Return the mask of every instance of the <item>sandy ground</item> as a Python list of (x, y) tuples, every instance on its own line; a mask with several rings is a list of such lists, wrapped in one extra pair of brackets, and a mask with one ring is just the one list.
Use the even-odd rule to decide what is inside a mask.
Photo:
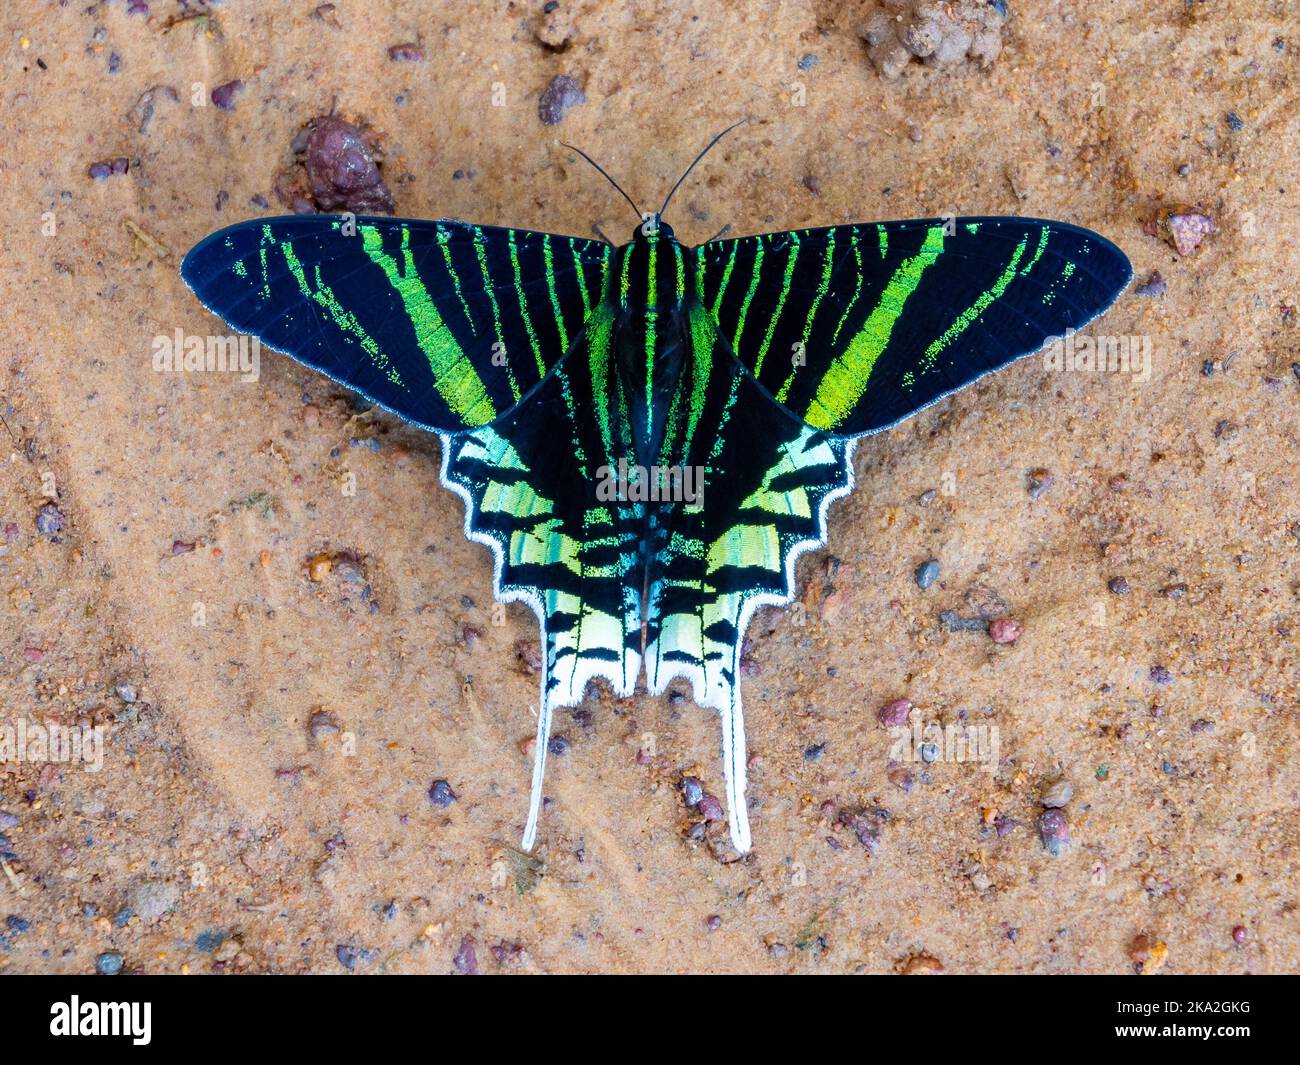
[[(1296, 5), (1281, 0), (1012, 2), (998, 60), (882, 76), (858, 34), (870, 7), (851, 3), (603, 3), (382, 4), (230, 1), (172, 25), (176, 2), (6, 4), (0, 15), (0, 202), (5, 216), (0, 444), (0, 723), (103, 724), (103, 770), (37, 761), (0, 763), (0, 972), (148, 971), (782, 971), (1131, 972), (1135, 937), (1149, 937), (1148, 967), (1171, 973), (1296, 971), (1300, 954), (1297, 903), (1297, 635), (1300, 586), (1298, 153)], [(438, 443), (384, 416), (359, 415), (331, 385), (268, 351), (258, 379), (152, 371), (154, 336), (221, 332), (176, 275), (181, 254), (213, 228), (277, 212), (271, 186), (302, 123), (333, 108), (377, 131), (398, 213), (623, 237), (627, 206), (559, 140), (582, 145), (644, 201), (656, 200), (714, 131), (750, 115), (678, 196), (672, 221), (682, 239), (874, 218), (993, 213), (1055, 217), (1096, 228), (1129, 251), (1140, 283), (1159, 270), (1163, 294), (1125, 294), (1099, 328), (1153, 343), (1151, 378), (1052, 370), (1031, 358), (858, 448), (856, 493), (834, 507), (829, 549), (800, 563), (803, 611), (767, 612), (750, 629), (753, 854), (737, 862), (719, 825), (696, 841), (677, 785), (688, 769), (719, 792), (716, 720), (687, 701), (590, 697), (556, 725), (573, 746), (551, 765), (541, 847), (533, 864), (513, 853), (525, 812), (535, 683), (517, 647), (537, 634), (522, 606), (493, 619), (488, 552), (463, 540), (461, 503), (437, 485)], [(893, 764), (878, 707), (903, 696), (927, 722), (997, 728), (999, 760)], [(1218, 230), (1183, 258), (1150, 223), (1163, 206), (1201, 208)], [(1072, 846), (1054, 857), (1039, 840), (1040, 798), (1064, 777)], [(557, 73), (575, 77), (587, 96), (558, 126), (539, 122), (538, 95)], [(828, 815), (826, 803), (888, 810), (874, 855)], [(1014, 644), (940, 624), (942, 611), (977, 617), (980, 606), (1023, 627)], [(306, 561), (323, 552), (356, 556), (313, 583)], [(232, 111), (211, 106), (212, 87), (242, 79)], [(133, 107), (153, 86), (167, 86), (149, 123)], [(459, 800), (438, 808), (425, 793), (444, 778)], [(88, 166), (122, 157), (129, 170), (94, 180)], [(932, 557), (940, 579), (922, 591), (912, 574)], [(404, 42), (423, 49), (423, 61), (388, 58)]]

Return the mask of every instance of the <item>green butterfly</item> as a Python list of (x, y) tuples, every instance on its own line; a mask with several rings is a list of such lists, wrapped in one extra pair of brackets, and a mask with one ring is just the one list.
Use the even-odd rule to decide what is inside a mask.
[(683, 246), (663, 218), (668, 202), (702, 154), (621, 248), (600, 241), (459, 222), (314, 216), (243, 222), (210, 235), (188, 252), (181, 274), (204, 305), (238, 329), (306, 364), (442, 440), (442, 482), (465, 500), (465, 535), (493, 550), (496, 598), (527, 602), (539, 617), (544, 655), (531, 802), (521, 846), (534, 847), (553, 712), (581, 701), (588, 681), (601, 676), (622, 696), (632, 695), (643, 670), (652, 695), (680, 676), (691, 684), (696, 703), (719, 711), (730, 836), (741, 853), (751, 847), (739, 665), (745, 628), (756, 607), (791, 601), (795, 558), (826, 541), (828, 504), (853, 488), (852, 451), (857, 437), (880, 431), (1101, 314), (1132, 279), (1127, 257), (1105, 238), (1069, 224), (1020, 218), (912, 220), (789, 231)]

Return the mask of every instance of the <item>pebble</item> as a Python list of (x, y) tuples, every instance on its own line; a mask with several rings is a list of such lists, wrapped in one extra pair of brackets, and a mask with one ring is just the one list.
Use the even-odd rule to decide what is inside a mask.
[(721, 927), (722, 921), (720, 915), (712, 914), (706, 920), (706, 926), (709, 931), (715, 931)]
[(898, 727), (906, 724), (913, 705), (908, 698), (899, 698), (883, 705), (878, 711), (877, 716), (881, 725), (887, 727)]
[(571, 108), (586, 102), (586, 96), (579, 84), (569, 75), (556, 75), (542, 92), (539, 98), (538, 109), (539, 120), (544, 124), (553, 125), (561, 123)]
[(725, 820), (725, 813), (721, 803), (715, 796), (707, 792), (701, 796), (697, 806), (698, 811), (709, 822), (720, 822)]
[(1233, 928), (1231, 933), (1233, 941), (1239, 945), (1243, 945), (1248, 941), (1249, 935), (1248, 929), (1242, 925), (1238, 925)]
[(808, 71), (819, 61), (817, 55), (809, 53), (801, 57), (798, 62), (798, 68), (802, 71)]
[(1021, 634), (1021, 625), (1013, 619), (1007, 618), (999, 618), (988, 623), (988, 633), (995, 644), (1010, 644), (1015, 642)]
[(879, 825), (888, 818), (887, 812), (877, 808), (864, 813), (856, 813), (849, 811), (842, 811), (839, 816), (839, 823), (851, 829), (863, 848), (870, 854), (878, 853), (880, 846), (880, 836)]
[(235, 107), (235, 98), (244, 88), (244, 83), (238, 78), (212, 89), (211, 96), (212, 103), (217, 107), (223, 110), (232, 111)]
[(444, 808), (448, 807), (458, 801), (458, 797), (446, 779), (436, 779), (428, 790), (428, 798), (433, 805)]
[(931, 764), (939, 758), (939, 748), (937, 744), (932, 742), (921, 743), (918, 749), (918, 752), (923, 762), (927, 764)]
[(137, 692), (134, 686), (128, 683), (120, 683), (115, 688), (115, 693), (124, 703), (131, 704), (135, 702), (137, 698)]
[(1129, 948), (1129, 955), (1137, 973), (1149, 975), (1158, 971), (1165, 963), (1168, 957), (1168, 947), (1162, 942), (1144, 933), (1135, 937)]
[(534, 640), (519, 640), (514, 647), (516, 658), (529, 674), (535, 674), (541, 670), (543, 663), (539, 641)]
[(349, 970), (354, 970), (358, 964), (364, 965), (372, 961), (378, 954), (378, 950), (345, 944), (338, 944), (335, 951), (336, 957), (340, 965)]
[(1187, 256), (1193, 253), (1207, 236), (1215, 232), (1216, 225), (1210, 216), (1190, 208), (1176, 207), (1162, 211), (1159, 220), (1166, 237), (1180, 255)]
[(425, 58), (424, 50), (412, 42), (389, 46), (388, 53), (389, 59), (393, 61), (400, 61), (423, 62)]
[(1190, 725), (1190, 731), (1194, 734), (1215, 731), (1216, 725), (1214, 721), (1207, 719), (1199, 719)]
[(940, 613), (938, 617), (939, 622), (947, 631), (958, 632), (987, 631), (989, 623), (986, 619), (979, 617), (972, 617), (968, 618), (961, 616), (956, 610), (948, 610)]
[(1027, 488), (1032, 499), (1037, 499), (1050, 488), (1054, 481), (1054, 475), (1048, 470), (1044, 468), (1036, 468), (1028, 473)]
[(1167, 291), (1167, 283), (1158, 270), (1153, 270), (1147, 281), (1133, 289), (1135, 295), (1150, 297), (1160, 297)]
[(309, 734), (316, 740), (339, 733), (340, 728), (335, 718), (328, 711), (318, 710), (311, 715), (308, 725)]
[(1011, 831), (1020, 826), (1020, 822), (1016, 819), (1006, 815), (1000, 814), (995, 817), (993, 822), (995, 831), (998, 838), (1005, 838)]
[(181, 890), (177, 885), (166, 881), (147, 880), (135, 883), (127, 892), (126, 901), (128, 910), (147, 922), (154, 921), (175, 910), (181, 899)]
[(10, 812), (4, 810), (0, 810), (0, 830), (5, 830), (17, 827), (20, 822), (18, 817)]
[(920, 564), (915, 571), (914, 578), (918, 587), (923, 590), (930, 588), (940, 576), (940, 563), (935, 559), (931, 558)]
[(807, 746), (803, 753), (803, 759), (810, 762), (820, 760), (825, 752), (826, 746), (825, 742)]
[(1073, 794), (1072, 784), (1067, 780), (1063, 778), (1054, 782), (1043, 794), (1040, 799), (1040, 805), (1049, 808), (1062, 808), (1069, 802)]
[(54, 543), (62, 542), (58, 534), (64, 529), (65, 521), (64, 516), (58, 506), (53, 503), (46, 503), (38, 511), (36, 522), (38, 533)]
[(1150, 678), (1154, 684), (1163, 686), (1172, 683), (1175, 679), (1173, 674), (1165, 667), (1161, 665), (1153, 665), (1150, 669)]
[(571, 747), (571, 743), (564, 735), (558, 735), (550, 738), (547, 745), (547, 749), (550, 754), (558, 757), (566, 755)]
[(901, 971), (903, 975), (942, 975), (946, 972), (941, 961), (933, 956), (926, 954), (920, 954), (909, 957), (903, 965)]
[(697, 777), (687, 776), (682, 779), (681, 786), (682, 796), (684, 804), (689, 807), (696, 807), (705, 795), (702, 783)]
[(96, 971), (102, 975), (115, 975), (121, 972), (123, 961), (122, 955), (115, 951), (108, 951), (98, 955), (96, 959)]
[(1048, 809), (1041, 814), (1038, 820), (1038, 831), (1045, 850), (1053, 857), (1058, 857), (1068, 851), (1071, 841), (1071, 837), (1068, 820), (1064, 812), (1058, 809)]
[(1121, 576), (1111, 577), (1107, 585), (1109, 591), (1114, 594), (1122, 596), (1129, 594), (1131, 589), (1129, 583), (1125, 577)]
[(471, 935), (465, 935), (461, 940), (457, 950), (452, 959), (453, 967), (458, 974), (465, 975), (478, 975), (478, 964), (476, 952), (476, 941)]
[(904, 793), (909, 793), (915, 788), (915, 779), (911, 771), (902, 766), (896, 766), (888, 771), (887, 780)]
[(332, 115), (314, 119), (305, 147), (306, 176), (315, 206), (325, 212), (344, 210), (356, 213), (392, 213), (394, 202), (375, 161), (370, 146), (357, 126)]

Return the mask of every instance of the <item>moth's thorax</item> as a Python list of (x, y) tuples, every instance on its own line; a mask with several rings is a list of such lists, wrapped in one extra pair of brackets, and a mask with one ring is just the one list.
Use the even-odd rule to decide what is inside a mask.
[(618, 250), (611, 275), (609, 297), (615, 309), (614, 347), (616, 363), (632, 431), (633, 443), (639, 462), (654, 463), (663, 447), (673, 398), (679, 387), (689, 347), (687, 336), (687, 299), (693, 288), (693, 263), (667, 225), (653, 216), (634, 232), (633, 239)]
[(668, 225), (653, 216), (635, 230), (631, 241), (617, 251), (616, 269), (611, 274), (616, 288), (614, 295), (621, 312), (625, 314), (671, 313), (684, 303), (690, 280), (691, 263)]

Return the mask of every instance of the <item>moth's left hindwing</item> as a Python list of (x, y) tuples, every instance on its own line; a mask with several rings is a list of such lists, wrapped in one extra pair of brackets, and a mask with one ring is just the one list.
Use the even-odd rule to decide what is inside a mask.
[(441, 221), (305, 216), (245, 222), (214, 233), (193, 248), (182, 263), (181, 274), (203, 304), (236, 329), (286, 353), (420, 427), (452, 433), (492, 422), (513, 407), (563, 356), (601, 295), (610, 250), (601, 242), (533, 232)]
[(1021, 218), (958, 218), (875, 223), (775, 233), (708, 243), (697, 248), (697, 296), (718, 322), (719, 332), (768, 393), (811, 427), (847, 437), (887, 428), (946, 395), (1086, 324), (1109, 306), (1133, 277), (1129, 261), (1116, 246), (1093, 232), (1063, 223)]

